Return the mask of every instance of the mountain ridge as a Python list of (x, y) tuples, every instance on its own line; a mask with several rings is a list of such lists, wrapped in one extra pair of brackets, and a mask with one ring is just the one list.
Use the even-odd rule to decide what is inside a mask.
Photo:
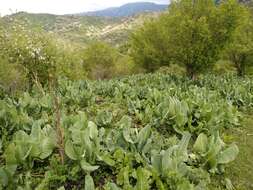
[(133, 16), (140, 13), (145, 12), (158, 12), (163, 11), (167, 9), (168, 5), (164, 4), (160, 4), (149, 2), (137, 2), (133, 3), (128, 3), (118, 7), (112, 7), (101, 10), (96, 11), (92, 11), (80, 13), (78, 13), (78, 15), (85, 16), (89, 16), (108, 17), (126, 17)]

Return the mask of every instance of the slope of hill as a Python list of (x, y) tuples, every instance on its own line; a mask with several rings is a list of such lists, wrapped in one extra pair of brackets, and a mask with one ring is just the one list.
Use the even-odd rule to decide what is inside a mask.
[(90, 16), (70, 15), (63, 15), (41, 14), (33, 14), (22, 12), (11, 15), (3, 17), (3, 21), (6, 27), (10, 27), (14, 25), (14, 23), (18, 23), (23, 25), (30, 29), (41, 29), (46, 32), (50, 33), (60, 40), (67, 43), (73, 43), (81, 46), (85, 46), (88, 43), (93, 40), (102, 40), (110, 43), (114, 45), (120, 44), (125, 41), (128, 37), (129, 32), (133, 30), (133, 28), (142, 24), (144, 20), (150, 17), (154, 17), (161, 13), (157, 12), (149, 13), (144, 13), (130, 17), (115, 18), (101, 17)]
[(138, 2), (136, 3), (130, 3), (123, 5), (119, 7), (115, 7), (102, 10), (99, 11), (89, 12), (80, 13), (80, 15), (93, 16), (112, 17), (126, 17), (131, 16), (144, 12), (154, 12), (163, 11), (167, 9), (168, 5), (164, 5), (147, 2)]

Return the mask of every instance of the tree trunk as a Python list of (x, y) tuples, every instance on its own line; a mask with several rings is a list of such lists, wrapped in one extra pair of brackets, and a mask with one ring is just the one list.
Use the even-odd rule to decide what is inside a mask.
[(240, 77), (243, 77), (245, 74), (245, 56), (241, 55), (239, 58), (234, 60), (237, 71), (237, 75)]
[(193, 69), (191, 65), (187, 65), (186, 67), (186, 71), (189, 78), (193, 80), (196, 80), (197, 78), (197, 76)]

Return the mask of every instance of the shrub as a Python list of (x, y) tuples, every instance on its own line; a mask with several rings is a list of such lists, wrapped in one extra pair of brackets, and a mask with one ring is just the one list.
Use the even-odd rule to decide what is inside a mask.
[(84, 51), (84, 55), (83, 57), (84, 63), (89, 73), (89, 77), (93, 79), (104, 79), (111, 78), (113, 74), (113, 70), (117, 59), (117, 51), (109, 45), (105, 43), (101, 42), (92, 42)]
[(138, 72), (138, 68), (136, 68), (136, 66), (131, 57), (130, 57), (126, 55), (124, 55), (120, 56), (117, 60), (117, 63), (115, 65), (114, 72), (114, 76), (118, 77), (119, 76), (123, 76), (130, 75), (134, 73)]
[(227, 60), (220, 60), (216, 62), (213, 69), (213, 72), (220, 75), (225, 75), (229, 73), (236, 73), (236, 70), (232, 62)]
[(131, 52), (136, 63), (143, 65), (148, 71), (153, 71), (160, 67), (173, 63), (185, 66), (188, 75), (193, 78), (200, 73), (210, 70), (218, 59), (222, 51), (225, 47), (232, 39), (234, 33), (243, 15), (245, 8), (236, 1), (234, 0), (224, 1), (218, 5), (212, 0), (197, 0), (193, 2), (192, 0), (181, 0), (179, 1), (173, 1), (170, 6), (169, 11), (165, 14), (161, 15), (158, 19), (147, 22), (144, 26), (135, 32), (132, 37), (132, 48)]
[(176, 64), (171, 64), (168, 66), (164, 66), (159, 68), (158, 71), (159, 73), (168, 74), (183, 75), (187, 74), (186, 73), (186, 72), (185, 68)]
[(62, 48), (58, 55), (57, 62), (57, 75), (63, 77), (67, 78), (71, 80), (78, 80), (87, 79), (87, 67), (86, 69), (82, 58), (82, 52), (79, 48), (77, 49), (73, 49), (70, 47), (66, 48), (68, 49)]
[(18, 25), (13, 27), (11, 31), (4, 31), (0, 36), (0, 50), (1, 48), (0, 54), (5, 55), (8, 60), (8, 62), (12, 64), (16, 64), (22, 66), (26, 71), (30, 86), (32, 85), (35, 80), (43, 85), (48, 83), (50, 79), (55, 73), (56, 64), (57, 56), (57, 48), (53, 40), (47, 35), (41, 32), (37, 32), (26, 30), (22, 25)]
[(26, 76), (26, 74), (24, 70), (20, 65), (14, 64), (10, 64), (6, 58), (2, 57), (0, 59), (0, 91), (2, 91), (2, 93), (7, 93), (11, 95), (14, 95), (25, 89), (27, 85)]

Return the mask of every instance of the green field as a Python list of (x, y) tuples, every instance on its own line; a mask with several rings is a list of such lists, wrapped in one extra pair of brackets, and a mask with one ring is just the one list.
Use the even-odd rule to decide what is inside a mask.
[(234, 189), (252, 189), (252, 181), (252, 135), (253, 81), (251, 77), (241, 78), (233, 76), (217, 76), (209, 75), (193, 80), (183, 77), (159, 74), (143, 74), (105, 81), (85, 81), (73, 82), (63, 79), (59, 80), (57, 87), (53, 90), (45, 88), (41, 89), (35, 86), (30, 93), (25, 93), (18, 98), (2, 95), (0, 103), (0, 125), (1, 149), (0, 156), (0, 189), (112, 189), (134, 189), (138, 190), (149, 189)]

